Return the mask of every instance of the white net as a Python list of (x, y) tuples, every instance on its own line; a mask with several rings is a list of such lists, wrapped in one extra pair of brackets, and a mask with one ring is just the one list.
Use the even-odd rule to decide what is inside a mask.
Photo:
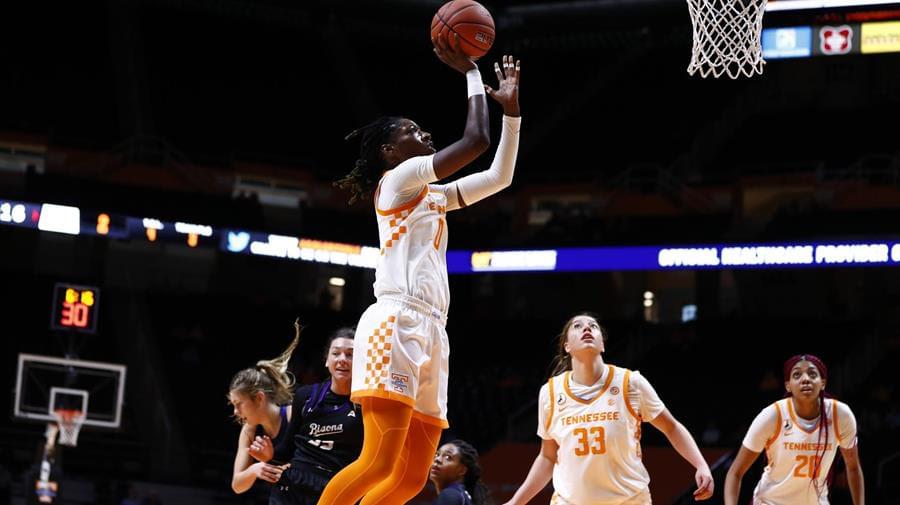
[(704, 78), (711, 76), (716, 78), (726, 75), (734, 80), (742, 76), (750, 77), (762, 73), (765, 62), (762, 57), (761, 38), (762, 22), (766, 0), (687, 0), (693, 27), (693, 47), (692, 58), (687, 70), (692, 75), (698, 73)]
[(59, 429), (59, 433), (58, 444), (73, 447), (77, 446), (78, 436), (84, 421), (85, 417), (81, 411), (75, 410), (56, 410), (54, 414), (57, 420), (57, 425)]

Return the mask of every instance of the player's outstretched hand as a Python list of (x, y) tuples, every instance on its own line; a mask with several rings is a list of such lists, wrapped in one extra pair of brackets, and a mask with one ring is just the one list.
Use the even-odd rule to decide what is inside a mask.
[(512, 55), (504, 55), (502, 58), (502, 68), (500, 63), (494, 63), (494, 69), (498, 79), (498, 87), (496, 90), (485, 84), (485, 92), (502, 106), (505, 115), (515, 117), (520, 116), (519, 101), (518, 102), (520, 73), (520, 60), (516, 60)]
[(469, 71), (478, 68), (474, 60), (463, 52), (460, 47), (459, 37), (455, 32), (446, 37), (437, 37), (432, 40), (434, 47), (434, 52), (441, 61), (456, 70), (464, 74)]
[(263, 462), (269, 462), (274, 456), (274, 449), (272, 445), (271, 440), (268, 436), (262, 435), (264, 436), (256, 436), (249, 448), (249, 454), (258, 461)]
[(701, 468), (696, 471), (695, 478), (698, 488), (693, 494), (695, 500), (698, 501), (706, 500), (712, 497), (714, 492), (714, 481), (709, 468)]

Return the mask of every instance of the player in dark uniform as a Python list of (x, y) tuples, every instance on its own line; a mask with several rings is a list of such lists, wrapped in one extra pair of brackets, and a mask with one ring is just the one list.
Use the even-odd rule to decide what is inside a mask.
[(28, 471), (24, 480), (28, 490), (25, 501), (26, 505), (52, 504), (62, 502), (61, 491), (58, 484), (62, 476), (61, 449), (57, 441), (59, 429), (56, 424), (50, 423), (47, 427), (44, 441), (39, 445), (37, 461)]
[(434, 485), (438, 495), (432, 505), (491, 505), (494, 501), (490, 498), (488, 488), (481, 478), (481, 469), (477, 450), (470, 444), (462, 440), (455, 440), (445, 444), (439, 448), (435, 456), (430, 472), (430, 479)]
[(294, 378), (287, 370), (288, 362), (299, 341), (300, 326), (295, 322), (296, 333), (294, 340), (280, 356), (272, 360), (261, 360), (253, 367), (239, 371), (231, 380), (228, 397), (234, 409), (234, 416), (242, 425), (234, 466), (232, 486), (235, 493), (244, 493), (250, 489), (258, 479), (272, 484), (278, 482), (292, 454), (291, 410), (290, 405), (293, 396)]
[[(299, 387), (295, 392), (290, 416), (292, 420), (290, 430), (292, 455), (289, 468), (285, 470), (270, 497), (270, 505), (312, 505), (316, 504), (324, 488), (333, 475), (358, 457), (363, 442), (363, 424), (359, 407), (350, 401), (354, 339), (354, 329), (342, 328), (333, 333), (326, 347), (325, 364), (331, 376), (323, 382)], [(273, 452), (276, 459), (284, 452), (285, 442), (275, 443), (262, 437), (255, 440), (251, 447), (266, 456)]]

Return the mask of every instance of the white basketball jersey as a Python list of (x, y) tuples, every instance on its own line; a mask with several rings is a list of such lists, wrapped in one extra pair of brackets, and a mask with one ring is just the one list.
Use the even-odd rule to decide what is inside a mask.
[[(446, 265), (447, 231), (446, 221), (447, 199), (444, 192), (430, 186), (424, 186), (421, 192), (412, 200), (395, 208), (385, 210), (375, 207), (379, 231), (381, 254), (376, 270), (374, 289), (376, 297), (391, 294), (406, 295), (425, 302), (445, 313), (449, 306), (449, 290)], [(373, 200), (378, 201), (378, 193)]]
[[(790, 398), (786, 398), (774, 403), (777, 413), (778, 427), (766, 446), (766, 452), (768, 463), (754, 492), (754, 505), (825, 505), (829, 504), (826, 479), (841, 439), (837, 421), (837, 400), (825, 399), (825, 410), (827, 411), (828, 439), (826, 443), (824, 434), (820, 437), (821, 422), (809, 431), (799, 423)], [(813, 484), (813, 476), (817, 479), (821, 494), (817, 495), (816, 488)], [(816, 458), (820, 458), (820, 462), (816, 471)]]
[(553, 471), (553, 485), (557, 494), (567, 502), (579, 505), (617, 505), (648, 491), (650, 478), (641, 460), (640, 438), (641, 434), (641, 420), (638, 413), (634, 412), (627, 399), (630, 371), (608, 364), (607, 378), (598, 395), (592, 401), (583, 400), (572, 394), (569, 384), (571, 372), (565, 372), (550, 379), (548, 383), (551, 411), (547, 417), (547, 432), (558, 445), (557, 462)]

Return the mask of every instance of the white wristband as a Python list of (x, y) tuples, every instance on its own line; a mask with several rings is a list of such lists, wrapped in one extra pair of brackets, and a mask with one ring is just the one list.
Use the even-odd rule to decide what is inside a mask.
[(466, 72), (467, 85), (468, 91), (468, 98), (477, 95), (484, 95), (485, 92), (480, 71), (476, 68)]

